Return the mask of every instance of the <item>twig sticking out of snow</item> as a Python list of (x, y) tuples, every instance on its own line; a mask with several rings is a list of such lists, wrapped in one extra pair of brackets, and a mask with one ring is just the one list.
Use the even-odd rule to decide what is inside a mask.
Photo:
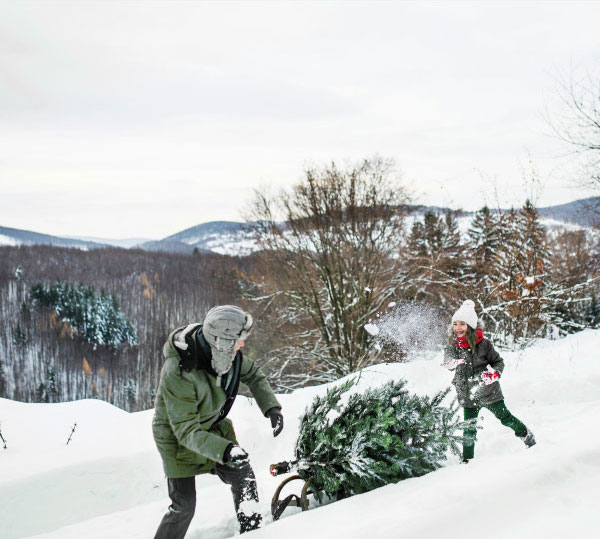
[(66, 443), (67, 445), (69, 444), (76, 429), (77, 425), (76, 421), (73, 426), (67, 441)]
[(4, 438), (1, 431), (1, 423), (0, 426), (0, 438), (3, 444), (3, 449), (5, 449), (6, 451), (7, 447), (6, 440)]

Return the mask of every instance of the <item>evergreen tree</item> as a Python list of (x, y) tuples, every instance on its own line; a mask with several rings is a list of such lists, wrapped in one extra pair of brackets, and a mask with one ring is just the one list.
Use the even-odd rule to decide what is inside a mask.
[(519, 271), (519, 262), (521, 255), (521, 248), (519, 224), (519, 217), (517, 212), (512, 208), (500, 217), (498, 229), (499, 233), (498, 251), (498, 285), (492, 289), (485, 299), (485, 307), (481, 313), (482, 319), (491, 324), (490, 331), (500, 343), (507, 344), (513, 339), (515, 331), (519, 332), (520, 323), (518, 322), (520, 295), (520, 289), (521, 275)]
[(441, 250), (449, 256), (457, 256), (460, 250), (461, 244), (461, 239), (456, 216), (456, 212), (451, 211), (447, 211), (444, 216), (443, 223), (443, 230), (441, 242)]
[(519, 213), (519, 226), (521, 250), (521, 256), (519, 262), (520, 269), (524, 278), (536, 276), (536, 275), (541, 277), (549, 263), (549, 254), (546, 242), (546, 233), (544, 228), (540, 222), (540, 217), (536, 207), (528, 199)]
[(16, 328), (14, 329), (13, 336), (13, 342), (15, 346), (19, 347), (23, 347), (27, 342), (27, 335), (23, 329), (21, 328), (20, 324), (17, 324)]
[(5, 396), (6, 394), (6, 376), (4, 364), (1, 358), (0, 359), (0, 395)]
[(485, 206), (476, 212), (468, 232), (469, 240), (469, 246), (468, 255), (473, 268), (474, 285), (478, 293), (483, 297), (488, 296), (496, 284), (499, 274), (499, 252), (500, 242), (499, 219)]
[(518, 272), (518, 263), (520, 259), (521, 241), (520, 243), (519, 221), (517, 212), (512, 208), (502, 216), (499, 224), (500, 238), (499, 246), (500, 266), (500, 279), (503, 289), (512, 291), (518, 289), (518, 284), (516, 279)]
[(59, 395), (59, 391), (57, 374), (56, 369), (54, 365), (50, 365), (47, 371), (47, 380), (46, 389), (48, 397), (49, 402), (54, 402), (55, 398)]
[(590, 303), (586, 313), (586, 321), (588, 326), (594, 328), (600, 327), (600, 301), (596, 291), (592, 291)]
[(117, 299), (113, 296), (109, 296), (103, 289), (98, 295), (91, 286), (56, 283), (48, 286), (39, 283), (32, 286), (30, 294), (34, 305), (53, 309), (63, 322), (69, 323), (85, 341), (99, 345), (115, 348), (124, 343), (136, 345), (135, 329), (120, 308)]
[(416, 219), (412, 225), (410, 234), (407, 242), (410, 255), (415, 258), (427, 256), (427, 252), (424, 235), (424, 226), (422, 222)]
[(528, 199), (519, 213), (518, 223), (519, 225), (520, 255), (517, 266), (520, 274), (517, 279), (520, 283), (520, 296), (518, 316), (515, 321), (519, 323), (519, 327), (515, 328), (517, 334), (527, 337), (535, 335), (544, 327), (545, 321), (542, 315), (542, 310), (547, 307), (548, 300), (542, 300), (544, 289), (549, 283), (545, 272), (549, 265), (549, 254), (546, 242), (545, 230), (541, 225), (538, 211), (530, 201)]
[(52, 365), (46, 370), (46, 379), (38, 384), (36, 392), (38, 402), (50, 403), (55, 401), (59, 394), (57, 374), (55, 367)]
[(427, 257), (427, 251), (425, 243), (423, 222), (416, 218), (411, 227), (410, 233), (407, 239), (407, 248), (405, 252), (405, 262), (402, 267), (400, 279), (406, 284), (401, 289), (401, 295), (407, 299), (416, 300), (422, 300), (424, 295), (425, 290), (419, 278), (423, 272), (422, 268)]
[(422, 220), (415, 220), (408, 238), (405, 263), (406, 270), (401, 278), (405, 283), (401, 296), (406, 299), (421, 301), (437, 305), (445, 308), (455, 300), (456, 296), (460, 296), (463, 284), (462, 280), (467, 272), (467, 267), (465, 259), (461, 252), (462, 247), (455, 212), (448, 212), (442, 217), (429, 210), (423, 216)]
[[(491, 331), (498, 342), (510, 346), (524, 339), (552, 334), (558, 329), (561, 333), (583, 329), (583, 314), (575, 316), (574, 312), (582, 310), (581, 298), (574, 301), (574, 294), (581, 296), (590, 285), (582, 283), (581, 276), (573, 280), (558, 277), (560, 272), (550, 273), (550, 254), (545, 231), (540, 222), (539, 212), (528, 199), (521, 210), (506, 212), (499, 221), (499, 242), (497, 252), (499, 256), (497, 283), (489, 296), (485, 298), (485, 306), (481, 312), (482, 318), (492, 323)], [(556, 267), (561, 263), (571, 272), (571, 262), (564, 260), (563, 253), (558, 252)]]
[(137, 385), (133, 379), (129, 379), (125, 385), (123, 386), (130, 406), (131, 408), (136, 403), (137, 399)]
[(456, 290), (459, 284), (464, 284), (465, 280), (470, 281), (469, 261), (468, 254), (461, 240), (461, 236), (458, 227), (456, 212), (449, 211), (444, 215), (443, 222), (442, 238), (440, 252), (440, 260), (439, 264), (442, 271), (455, 281), (450, 284), (450, 289)]
[(302, 478), (310, 481), (315, 496), (320, 500), (324, 494), (333, 499), (340, 499), (408, 478), (423, 475), (440, 467), (450, 451), (457, 453), (460, 439), (455, 433), (461, 424), (456, 417), (456, 408), (441, 405), (449, 390), (439, 393), (432, 398), (410, 395), (405, 388), (406, 381), (400, 380), (375, 389), (370, 389), (361, 394), (344, 395), (353, 385), (352, 380), (328, 391), (325, 397), (317, 397), (301, 419), (300, 431), (296, 447), (296, 460), (294, 464)]
[(45, 382), (40, 382), (38, 385), (36, 393), (37, 393), (36, 402), (42, 402), (47, 403), (50, 401), (49, 400)]
[(442, 221), (438, 215), (429, 209), (423, 216), (423, 224), (424, 238), (427, 256), (430, 257), (434, 257), (442, 250), (443, 232), (443, 226)]

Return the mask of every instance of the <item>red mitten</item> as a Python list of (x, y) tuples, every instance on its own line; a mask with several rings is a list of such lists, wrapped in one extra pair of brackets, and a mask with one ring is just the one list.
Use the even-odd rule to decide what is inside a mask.
[(484, 384), (489, 385), (497, 381), (500, 377), (499, 373), (490, 366), (488, 365), (487, 369), (488, 370), (481, 373), (481, 377), (484, 383)]

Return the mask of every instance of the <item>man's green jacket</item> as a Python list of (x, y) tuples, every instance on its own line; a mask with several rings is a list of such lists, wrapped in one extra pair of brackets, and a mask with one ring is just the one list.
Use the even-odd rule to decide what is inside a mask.
[[(190, 371), (180, 369), (180, 357), (173, 343), (174, 338), (184, 327), (173, 330), (163, 347), (165, 362), (161, 371), (155, 404), (155, 412), (153, 420), (153, 436), (162, 458), (165, 473), (168, 478), (192, 477), (199, 474), (213, 472), (217, 463), (223, 463), (223, 456), (228, 444), (237, 442), (231, 421), (226, 418), (217, 421), (227, 399), (225, 391), (221, 385), (217, 385), (217, 378), (205, 369), (195, 368)], [(240, 381), (248, 386), (263, 414), (273, 407), (281, 407), (259, 366), (238, 352), (241, 362)]]

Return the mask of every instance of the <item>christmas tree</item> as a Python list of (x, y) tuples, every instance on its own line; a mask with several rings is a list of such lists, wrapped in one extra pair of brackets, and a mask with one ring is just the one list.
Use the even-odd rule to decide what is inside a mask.
[(441, 404), (449, 390), (438, 393), (432, 398), (410, 394), (405, 388), (406, 381), (391, 381), (381, 387), (354, 394), (347, 393), (353, 385), (353, 380), (328, 391), (324, 397), (317, 397), (301, 419), (300, 432), (297, 443), (295, 467), (302, 478), (308, 481), (316, 498), (321, 502), (324, 494), (333, 499), (340, 499), (408, 478), (420, 476), (439, 468), (445, 460), (449, 451), (458, 454), (459, 435), (455, 434), (463, 425), (456, 417), (456, 407)]

